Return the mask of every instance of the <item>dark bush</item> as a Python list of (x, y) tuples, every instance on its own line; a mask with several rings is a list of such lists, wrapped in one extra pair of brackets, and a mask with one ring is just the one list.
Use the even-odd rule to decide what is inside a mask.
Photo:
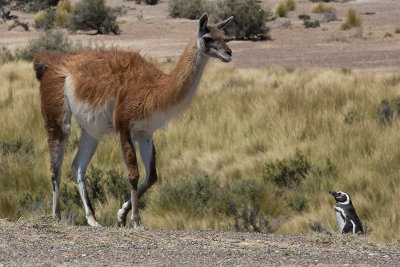
[(210, 5), (204, 0), (170, 0), (168, 3), (168, 7), (169, 15), (174, 18), (199, 19), (202, 14), (206, 12), (212, 13), (210, 7)]
[(299, 19), (304, 20), (310, 20), (311, 19), (309, 15), (307, 14), (300, 14), (298, 17)]
[(26, 12), (30, 13), (34, 13), (39, 11), (48, 9), (53, 6), (55, 6), (58, 4), (59, 0), (36, 0), (32, 1), (19, 1), (22, 2), (27, 2), (25, 3), (26, 9), (25, 7)]
[(241, 1), (237, 0), (226, 0), (218, 4), (218, 8), (216, 10), (216, 16), (217, 20), (225, 20), (231, 16), (235, 17), (233, 19), (224, 30), (228, 37), (241, 40), (246, 39), (269, 39), (268, 33), (269, 29), (265, 23), (273, 14), (268, 10), (264, 10), (256, 0), (245, 0)]
[(313, 21), (309, 20), (304, 20), (304, 22), (303, 23), (305, 28), (315, 28), (320, 27), (320, 22), (317, 20)]
[(114, 8), (105, 5), (105, 0), (82, 0), (76, 4), (73, 10), (71, 19), (66, 23), (66, 27), (72, 31), (83, 30), (85, 31), (94, 30), (98, 31), (94, 34), (107, 34), (111, 32), (115, 34), (120, 34), (119, 26), (116, 22), (117, 17), (122, 13), (122, 9), (118, 7)]
[(156, 5), (158, 2), (158, 0), (135, 0), (136, 5), (137, 4), (141, 4), (143, 2), (148, 5)]
[(73, 51), (75, 47), (72, 42), (64, 33), (56, 31), (48, 31), (41, 33), (37, 39), (31, 39), (27, 47), (21, 49), (17, 49), (15, 53), (16, 58), (25, 60), (30, 61), (33, 59), (36, 54), (44, 50), (50, 50), (57, 51), (63, 53), (67, 53)]
[(210, 212), (214, 213), (218, 210), (223, 210), (225, 203), (221, 203), (219, 200), (221, 190), (221, 186), (219, 182), (216, 178), (212, 178), (206, 175), (197, 175), (199, 176), (181, 179), (174, 185), (167, 182), (161, 187), (154, 204), (152, 205), (160, 207), (164, 210), (169, 210), (173, 208), (179, 207), (179, 209), (185, 211), (190, 214), (196, 214), (196, 216), (203, 216), (206, 212)]
[(311, 169), (312, 168), (311, 163), (307, 160), (305, 156), (298, 151), (293, 159), (285, 160), (278, 160), (274, 163), (267, 163), (264, 176), (265, 179), (273, 182), (280, 187), (285, 187), (292, 188), (297, 186), (304, 180)]
[(378, 122), (384, 125), (391, 125), (394, 111), (390, 102), (386, 99), (383, 99), (379, 105), (377, 112), (377, 116)]
[[(130, 198), (130, 187), (127, 179), (122, 173), (117, 170), (113, 168), (112, 169), (106, 172), (106, 178), (102, 183), (109, 194), (114, 196), (115, 198), (119, 200), (121, 204), (126, 201)], [(142, 196), (141, 201), (142, 199), (145, 196)]]
[(17, 136), (16, 138), (7, 142), (0, 141), (0, 150), (2, 153), (4, 155), (12, 153), (12, 154), (17, 153), (28, 153), (32, 151), (33, 149), (33, 144), (31, 141), (27, 142), (24, 142), (20, 136)]

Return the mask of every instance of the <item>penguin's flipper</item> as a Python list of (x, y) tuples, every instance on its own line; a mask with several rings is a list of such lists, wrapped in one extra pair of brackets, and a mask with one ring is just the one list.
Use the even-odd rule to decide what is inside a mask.
[(343, 235), (345, 233), (355, 233), (355, 227), (356, 229), (354, 222), (351, 221), (353, 220), (346, 219), (345, 224), (342, 231)]

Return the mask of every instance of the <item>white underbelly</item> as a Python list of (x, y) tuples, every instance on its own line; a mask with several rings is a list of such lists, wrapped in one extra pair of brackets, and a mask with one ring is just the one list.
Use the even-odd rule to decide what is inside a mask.
[(336, 218), (338, 225), (340, 234), (342, 232), (345, 225), (345, 221), (339, 212), (336, 211), (335, 214), (336, 212)]
[(109, 133), (113, 131), (113, 116), (115, 103), (115, 99), (111, 99), (103, 105), (94, 107), (90, 106), (88, 103), (81, 101), (77, 101), (74, 97), (72, 93), (72, 88), (69, 77), (67, 76), (65, 90), (66, 88), (66, 98), (67, 106), (66, 110), (70, 112), (75, 118), (79, 125), (87, 131), (89, 135), (96, 139), (100, 140), (103, 135)]

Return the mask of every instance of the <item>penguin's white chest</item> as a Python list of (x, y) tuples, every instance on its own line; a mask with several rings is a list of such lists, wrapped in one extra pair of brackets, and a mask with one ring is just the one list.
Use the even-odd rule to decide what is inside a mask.
[(344, 210), (338, 207), (335, 207), (336, 218), (338, 225), (340, 234), (342, 232), (345, 225), (345, 220), (346, 216)]

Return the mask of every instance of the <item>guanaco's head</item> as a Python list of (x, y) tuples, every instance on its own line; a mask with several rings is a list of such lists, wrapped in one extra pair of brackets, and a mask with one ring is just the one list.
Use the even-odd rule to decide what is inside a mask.
[(207, 12), (201, 16), (199, 21), (198, 38), (198, 45), (200, 50), (202, 54), (212, 57), (219, 58), (222, 62), (226, 63), (232, 61), (232, 50), (228, 46), (225, 41), (224, 36), (222, 29), (233, 19), (232, 15), (230, 18), (211, 26), (207, 25), (208, 19)]

